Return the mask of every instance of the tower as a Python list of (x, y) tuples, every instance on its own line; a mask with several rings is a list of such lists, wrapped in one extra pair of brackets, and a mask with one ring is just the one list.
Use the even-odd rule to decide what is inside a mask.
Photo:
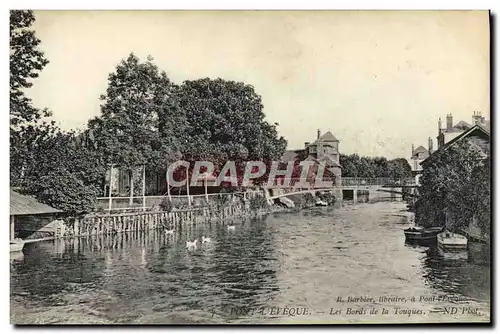
[(441, 134), (442, 125), (442, 121), (441, 118), (439, 118), (438, 123), (438, 135)]
[(428, 147), (429, 153), (432, 153), (433, 149), (433, 141), (431, 137), (429, 137), (428, 140)]

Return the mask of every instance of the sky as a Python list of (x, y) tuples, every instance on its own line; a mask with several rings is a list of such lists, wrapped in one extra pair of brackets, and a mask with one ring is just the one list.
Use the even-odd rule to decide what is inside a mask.
[(36, 22), (33, 27), (49, 62), (27, 93), (38, 107), (51, 109), (55, 120), (65, 129), (84, 128), (89, 119), (100, 114), (100, 95), (105, 93), (109, 73), (113, 72), (119, 62), (133, 52), (143, 60), (150, 54), (158, 66), (176, 83), (206, 77), (241, 81), (252, 85), (262, 98), (267, 121), (279, 123), (278, 132), (288, 140), (288, 149), (298, 149), (315, 140), (318, 128), (323, 133), (330, 130), (340, 141), (340, 153), (409, 158), (412, 144), (427, 146), (428, 137), (433, 137), (435, 149), (439, 116), (445, 125), (446, 114), (453, 113), (454, 124), (463, 119), (471, 124), (473, 111), (480, 111), (488, 120), (490, 111), (489, 18), (487, 11), (438, 12), (330, 11), (223, 11), (35, 11)]

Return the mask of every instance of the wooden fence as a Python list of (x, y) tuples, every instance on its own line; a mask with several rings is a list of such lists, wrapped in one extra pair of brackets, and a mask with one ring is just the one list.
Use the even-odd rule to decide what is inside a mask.
[(211, 222), (216, 220), (221, 221), (237, 217), (250, 216), (252, 213), (248, 205), (238, 204), (220, 208), (206, 207), (187, 210), (180, 210), (169, 212), (142, 212), (111, 214), (107, 214), (87, 216), (81, 219), (75, 219), (72, 226), (66, 226), (64, 236), (85, 236), (105, 234), (104, 235), (126, 232), (141, 231), (164, 228), (165, 229), (180, 229), (198, 224)]

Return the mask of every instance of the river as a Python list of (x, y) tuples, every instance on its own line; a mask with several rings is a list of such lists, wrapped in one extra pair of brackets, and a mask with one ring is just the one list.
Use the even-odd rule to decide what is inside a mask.
[[(138, 235), (123, 234), (112, 237), (98, 237), (31, 244), (26, 245), (23, 257), (11, 259), (11, 323), (70, 323), (159, 324), (164, 323), (373, 323), (490, 321), (490, 267), (471, 260), (471, 255), (448, 257), (431, 247), (405, 245), (403, 230), (408, 224), (401, 201), (347, 205), (340, 208), (315, 208), (293, 213), (271, 214), (260, 220), (234, 221), (234, 231), (219, 223), (176, 232), (173, 237), (157, 232)], [(194, 250), (186, 250), (186, 240), (200, 239), (203, 234), (212, 240)]]

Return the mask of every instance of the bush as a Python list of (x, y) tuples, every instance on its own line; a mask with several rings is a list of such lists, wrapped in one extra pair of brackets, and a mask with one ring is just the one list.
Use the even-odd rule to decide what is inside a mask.
[(318, 197), (323, 201), (327, 202), (330, 205), (334, 204), (336, 202), (336, 198), (334, 194), (330, 192), (321, 192)]
[(311, 194), (313, 193), (306, 193), (304, 196), (305, 205), (314, 205), (315, 203), (315, 199), (313, 195)]
[(164, 198), (160, 204), (160, 207), (162, 211), (170, 212), (173, 208), (173, 205), (170, 199), (168, 198)]
[(264, 195), (257, 194), (251, 198), (250, 199), (249, 203), (251, 211), (252, 210), (257, 210), (262, 209), (268, 206), (268, 203)]

